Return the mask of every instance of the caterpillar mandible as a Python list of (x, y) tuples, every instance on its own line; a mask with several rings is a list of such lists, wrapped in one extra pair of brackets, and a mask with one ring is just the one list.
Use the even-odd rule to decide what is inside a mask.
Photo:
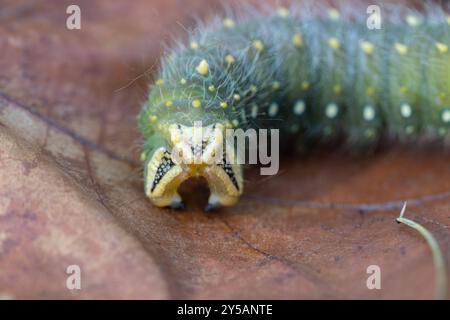
[(394, 15), (383, 17), (381, 28), (368, 28), (366, 10), (352, 12), (349, 6), (326, 8), (327, 15), (311, 14), (308, 8), (299, 4), (247, 15), (240, 18), (229, 16), (219, 19), (192, 35), (187, 44), (180, 44), (164, 57), (158, 79), (152, 87), (148, 99), (139, 116), (139, 125), (145, 140), (142, 156), (144, 163), (145, 193), (156, 206), (184, 207), (177, 189), (183, 181), (193, 176), (205, 176), (211, 191), (207, 209), (235, 205), (243, 191), (243, 178), (241, 165), (233, 162), (232, 152), (226, 148), (219, 164), (210, 161), (215, 154), (216, 147), (224, 144), (223, 133), (226, 128), (278, 128), (282, 142), (294, 137), (301, 143), (315, 143), (343, 136), (347, 145), (353, 149), (375, 145), (385, 136), (406, 140), (422, 137), (448, 142), (450, 122), (450, 18), (443, 8), (433, 5), (424, 13), (397, 7)]

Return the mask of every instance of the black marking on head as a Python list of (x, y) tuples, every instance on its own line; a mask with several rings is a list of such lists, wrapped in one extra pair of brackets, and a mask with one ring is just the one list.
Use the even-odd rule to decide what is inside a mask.
[(240, 190), (239, 186), (237, 181), (231, 164), (226, 162), (225, 158), (222, 163), (217, 166), (220, 166), (222, 168), (229, 177), (233, 184), (236, 188), (238, 190)]
[(171, 159), (170, 155), (166, 150), (165, 152), (158, 167), (156, 171), (155, 177), (152, 185), (151, 192), (153, 192), (156, 187), (159, 183), (163, 177), (171, 168), (175, 166), (174, 162)]

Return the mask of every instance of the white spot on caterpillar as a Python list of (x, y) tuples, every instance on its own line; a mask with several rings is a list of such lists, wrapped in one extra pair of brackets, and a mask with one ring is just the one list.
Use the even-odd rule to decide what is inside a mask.
[(262, 41), (260, 40), (255, 40), (253, 43), (254, 48), (258, 50), (258, 51), (262, 51), (264, 49), (264, 45)]
[(446, 110), (444, 110), (441, 115), (441, 118), (444, 123), (450, 123), (450, 110), (448, 109)]
[(239, 123), (240, 122), (236, 119), (234, 119), (233, 121), (232, 119), (232, 124), (234, 127), (238, 127)]
[(328, 41), (328, 43), (329, 47), (333, 49), (333, 50), (337, 50), (339, 49), (341, 45), (339, 40), (337, 38), (333, 37), (331, 37)]
[(360, 46), (362, 50), (365, 54), (370, 55), (374, 52), (375, 48), (375, 47), (371, 42), (365, 41), (361, 41)]
[(328, 10), (328, 15), (330, 19), (334, 21), (339, 20), (340, 16), (340, 14), (338, 10), (334, 8), (332, 8)]
[(438, 41), (435, 45), (438, 51), (442, 54), (447, 53), (448, 51), (448, 46), (445, 44), (439, 42)]
[(268, 112), (269, 116), (273, 117), (274, 116), (277, 114), (279, 108), (278, 104), (274, 102), (275, 103), (272, 103), (269, 107), (269, 108)]
[(367, 121), (372, 121), (375, 117), (375, 109), (370, 105), (368, 105), (364, 107), (363, 112), (363, 118)]
[(405, 103), (401, 105), (400, 110), (401, 115), (405, 118), (409, 118), (412, 114), (412, 110), (410, 105), (406, 103)]
[(199, 74), (203, 75), (207, 75), (209, 72), (209, 66), (208, 62), (204, 59), (203, 59), (196, 68), (196, 70)]
[(339, 110), (338, 106), (334, 103), (329, 103), (326, 107), (325, 114), (327, 117), (331, 119), (336, 117), (339, 111)]
[(199, 47), (199, 46), (198, 42), (194, 41), (193, 40), (190, 44), (190, 48), (194, 50), (198, 49)]
[(305, 110), (305, 104), (303, 100), (300, 100), (296, 102), (294, 106), (294, 114), (299, 115), (303, 114)]
[(223, 21), (224, 28), (225, 27), (231, 29), (235, 27), (235, 23), (232, 19), (228, 18), (225, 18)]
[(289, 10), (287, 8), (283, 7), (279, 7), (277, 10), (278, 15), (283, 18), (285, 18), (289, 16)]
[(251, 113), (251, 117), (254, 119), (257, 118), (258, 114), (258, 107), (255, 103), (252, 107)]
[(280, 89), (280, 85), (281, 86), (279, 82), (278, 81), (274, 81), (272, 84), (272, 89), (275, 90), (276, 90)]
[(420, 25), (421, 23), (421, 22), (420, 18), (414, 15), (407, 15), (405, 21), (406, 19), (407, 24), (412, 27), (416, 27)]
[(408, 47), (406, 45), (399, 43), (395, 43), (394, 47), (398, 54), (402, 55), (406, 55), (408, 52)]
[(184, 85), (187, 83), (187, 80), (183, 78), (180, 80), (180, 82), (183, 86)]
[(296, 33), (292, 38), (292, 42), (295, 47), (299, 48), (303, 46), (303, 37), (301, 33)]

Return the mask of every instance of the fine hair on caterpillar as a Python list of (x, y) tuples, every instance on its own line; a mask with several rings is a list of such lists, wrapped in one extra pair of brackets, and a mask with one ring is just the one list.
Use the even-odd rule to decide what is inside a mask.
[[(206, 178), (211, 191), (207, 209), (234, 205), (243, 192), (242, 158), (253, 160), (256, 150), (260, 161), (267, 166), (268, 149), (258, 142), (255, 149), (224, 144), (227, 129), (241, 130), (247, 138), (254, 135), (249, 130), (270, 132), (270, 142), (276, 142), (279, 134), (279, 145), (271, 143), (269, 160), (278, 168), (278, 150), (294, 149), (341, 140), (346, 149), (359, 152), (372, 149), (382, 140), (413, 142), (421, 140), (449, 145), (450, 138), (450, 17), (442, 6), (427, 2), (420, 10), (392, 4), (366, 4), (357, 6), (345, 3), (331, 6), (293, 2), (291, 6), (235, 9), (206, 23), (200, 23), (187, 42), (179, 42), (163, 57), (158, 78), (152, 86), (148, 99), (139, 116), (139, 125), (144, 137), (143, 154), (146, 194), (156, 206), (182, 207), (182, 201), (177, 191), (180, 184), (191, 177), (202, 176)], [(248, 158), (241, 154), (243, 149), (247, 150)], [(223, 152), (215, 152), (219, 147)]]

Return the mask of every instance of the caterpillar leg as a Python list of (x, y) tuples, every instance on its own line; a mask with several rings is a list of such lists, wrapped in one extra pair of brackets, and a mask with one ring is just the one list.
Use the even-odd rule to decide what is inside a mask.
[(208, 211), (217, 209), (223, 206), (232, 206), (237, 202), (243, 191), (243, 180), (241, 166), (234, 161), (234, 153), (222, 150), (228, 150), (224, 145), (223, 133), (224, 127), (220, 123), (206, 127), (189, 127), (178, 125), (170, 125), (169, 130), (170, 136), (169, 140), (171, 147), (170, 151), (167, 147), (161, 147), (157, 149), (147, 163), (145, 173), (145, 191), (150, 200), (157, 206), (161, 207), (184, 208), (178, 189), (182, 182), (192, 177), (203, 176), (207, 181), (211, 192), (206, 209)]

